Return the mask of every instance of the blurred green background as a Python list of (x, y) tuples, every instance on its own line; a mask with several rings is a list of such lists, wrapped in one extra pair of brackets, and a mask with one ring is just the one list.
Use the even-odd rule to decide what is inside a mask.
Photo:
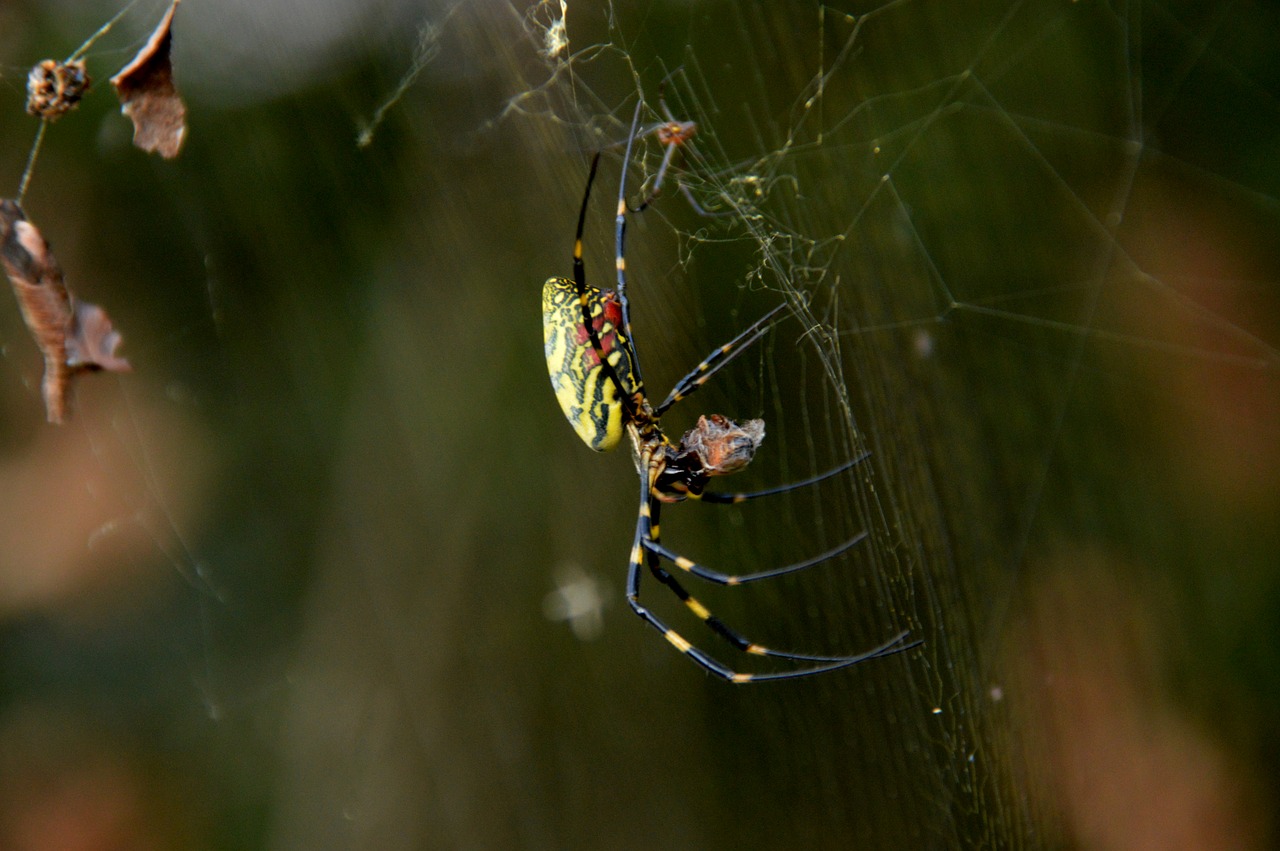
[[(0, 321), (0, 849), (1274, 847), (1280, 707), (1280, 298), (1277, 13), (1270, 5), (1212, 3), (589, 3), (557, 3), (184, 0), (176, 16), (174, 58), (191, 125), (185, 151), (171, 163), (135, 151), (106, 80), (136, 52), (167, 4), (142, 0), (86, 56), (96, 85), (79, 109), (50, 128), (24, 203), (81, 297), (107, 308), (135, 372), (79, 380), (71, 424), (46, 426), (39, 400), (40, 359), (12, 302)], [(766, 419), (769, 433), (755, 463), (724, 489), (750, 489), (802, 478), (869, 448), (871, 462), (807, 492), (735, 508), (675, 506), (663, 514), (665, 543), (721, 571), (748, 572), (800, 560), (866, 530), (870, 540), (833, 562), (763, 585), (695, 592), (752, 639), (811, 652), (859, 652), (909, 628), (921, 648), (819, 678), (737, 689), (706, 677), (628, 612), (622, 591), (636, 508), (632, 460), (589, 453), (562, 419), (548, 385), (538, 325), (542, 280), (569, 273), (573, 227), (592, 151), (605, 149), (585, 243), (590, 280), (609, 282), (621, 147), (638, 98), (649, 126), (669, 109), (700, 124), (653, 207), (630, 223), (628, 259), (638, 347), (655, 396), (712, 349), (783, 300), (793, 316), (664, 422), (677, 435), (703, 411)], [(27, 67), (72, 53), (121, 3), (9, 1), (0, 6), (0, 184), (15, 194), (37, 124), (23, 113)], [(726, 661), (723, 651), (649, 581), (645, 600)], [(632, 168), (628, 197), (640, 198), (664, 153), (649, 133)], [(357, 136), (418, 65), (363, 149)], [(677, 179), (720, 216), (700, 217), (676, 188)]]

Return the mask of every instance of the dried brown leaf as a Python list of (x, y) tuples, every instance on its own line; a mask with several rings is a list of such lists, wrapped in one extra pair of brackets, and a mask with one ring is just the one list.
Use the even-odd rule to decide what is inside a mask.
[(43, 236), (27, 219), (20, 206), (11, 200), (0, 200), (0, 260), (13, 288), (28, 328), (44, 356), (43, 394), (49, 423), (64, 422), (67, 406), (67, 395), (71, 378), (82, 372), (101, 370), (127, 373), (131, 368), (128, 361), (115, 354), (121, 338), (103, 309), (91, 303), (79, 301), (65, 286), (61, 269)]
[(155, 152), (166, 158), (174, 158), (179, 152), (186, 136), (185, 106), (174, 84), (170, 57), (173, 17), (180, 0), (175, 0), (142, 50), (110, 80), (122, 104), (122, 111), (134, 123), (134, 145), (144, 151)]

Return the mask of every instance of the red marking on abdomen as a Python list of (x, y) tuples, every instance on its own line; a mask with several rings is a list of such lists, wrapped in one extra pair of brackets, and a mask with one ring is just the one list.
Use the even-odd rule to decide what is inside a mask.
[[(617, 329), (622, 321), (621, 307), (614, 292), (607, 292), (600, 297), (601, 314), (593, 317), (592, 326), (596, 332), (601, 348), (606, 356), (616, 348), (618, 343)], [(600, 359), (590, 341), (590, 337), (584, 325), (578, 324), (575, 328), (575, 342), (580, 351), (586, 369), (590, 370), (600, 366)]]

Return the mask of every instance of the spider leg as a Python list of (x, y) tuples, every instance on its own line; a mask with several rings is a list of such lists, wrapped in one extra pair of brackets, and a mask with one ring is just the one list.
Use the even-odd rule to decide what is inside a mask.
[[(642, 544), (648, 552), (647, 561), (649, 569), (653, 576), (669, 588), (706, 626), (726, 640), (736, 649), (748, 654), (799, 661), (836, 662), (851, 658), (846, 656), (838, 656), (803, 654), (773, 650), (750, 640), (726, 624), (686, 590), (675, 577), (662, 567), (660, 557), (663, 552), (669, 552), (659, 542), (660, 535), (658, 520), (661, 507), (661, 501), (652, 500), (648, 535), (642, 537)], [(765, 578), (754, 574), (752, 578)], [(852, 546), (855, 540), (844, 547)], [(722, 584), (736, 584), (731, 581)], [(721, 574), (726, 579), (732, 578)]]
[[(921, 642), (904, 643), (905, 631), (877, 647), (856, 656), (822, 656), (787, 653), (770, 649), (750, 641), (726, 625), (694, 598), (666, 571), (657, 562), (657, 556), (651, 553), (647, 556), (644, 541), (652, 539), (656, 524), (651, 512), (658, 504), (649, 497), (647, 477), (642, 477), (643, 492), (640, 513), (630, 558), (627, 587), (627, 600), (633, 611), (658, 632), (674, 647), (708, 672), (734, 684), (798, 678), (851, 666), (860, 662), (898, 653), (916, 646)], [(639, 602), (641, 569), (646, 558), (655, 576), (672, 590), (694, 614), (737, 649), (752, 655), (820, 663), (788, 671), (757, 673), (737, 672), (695, 646)]]
[(668, 144), (663, 159), (655, 178), (654, 184), (647, 197), (637, 207), (627, 207), (631, 212), (637, 214), (644, 212), (659, 195), (667, 171), (679, 145), (675, 144)]
[[(638, 206), (627, 208), (634, 214), (643, 213), (659, 196), (664, 178), (674, 154), (676, 145), (669, 145), (657, 173), (653, 186), (648, 195)], [(676, 179), (677, 187), (695, 213), (699, 216), (705, 218), (725, 218), (735, 214), (735, 210), (708, 210), (700, 204), (687, 185), (678, 175)]]
[(666, 398), (655, 410), (655, 415), (659, 416), (676, 403), (692, 394), (720, 369), (744, 351), (771, 329), (776, 316), (785, 308), (786, 304), (779, 304), (729, 342), (719, 347), (680, 380), (671, 391)]
[(696, 214), (705, 218), (723, 218), (735, 215), (736, 210), (728, 209), (712, 211), (705, 208), (698, 202), (686, 183), (678, 177), (676, 179), (678, 188)]
[(732, 575), (713, 570), (682, 556), (659, 543), (656, 535), (644, 541), (642, 546), (654, 556), (665, 559), (684, 571), (704, 580), (723, 586), (735, 586), (799, 571), (827, 561), (847, 551), (867, 538), (865, 531), (823, 553), (803, 561), (777, 568), (748, 574)]
[[(627, 204), (625, 199), (626, 179), (637, 129), (643, 105), (641, 100), (636, 107), (628, 138), (619, 185), (615, 232), (615, 262), (617, 277), (616, 293), (618, 298), (625, 336), (629, 340), (633, 340), (629, 303), (626, 293), (625, 258), (625, 239)], [(642, 374), (638, 357), (633, 348), (633, 370), (636, 378), (637, 386), (643, 386)]]
[(864, 452), (856, 457), (836, 467), (815, 476), (796, 482), (752, 492), (738, 493), (729, 493), (705, 491), (700, 494), (688, 493), (688, 499), (715, 504), (734, 504), (762, 497), (788, 493), (820, 482), (838, 475), (861, 463), (870, 457), (871, 452)]

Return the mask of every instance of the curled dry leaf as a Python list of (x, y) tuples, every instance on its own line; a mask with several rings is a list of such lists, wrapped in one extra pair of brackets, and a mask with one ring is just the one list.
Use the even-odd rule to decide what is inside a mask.
[(132, 61), (110, 79), (122, 104), (122, 111), (134, 123), (134, 145), (144, 151), (155, 152), (166, 158), (173, 158), (179, 153), (186, 134), (185, 106), (174, 84), (170, 57), (173, 17), (180, 0), (174, 1), (147, 43)]
[(49, 423), (60, 423), (65, 419), (70, 379), (81, 372), (101, 370), (124, 372), (131, 370), (128, 361), (115, 355), (121, 339), (104, 310), (96, 305), (78, 300), (65, 286), (61, 269), (40, 232), (28, 221), (19, 205), (11, 200), (0, 200), (0, 259), (13, 288), (27, 325), (44, 357), (43, 394)]
[(54, 121), (74, 108), (88, 91), (91, 82), (83, 61), (75, 60), (62, 63), (52, 59), (46, 59), (33, 66), (28, 75), (26, 112), (48, 121)]

